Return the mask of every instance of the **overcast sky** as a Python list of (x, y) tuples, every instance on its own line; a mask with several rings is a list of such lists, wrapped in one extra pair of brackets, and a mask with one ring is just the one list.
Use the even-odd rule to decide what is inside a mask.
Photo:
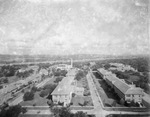
[(148, 0), (0, 0), (0, 54), (53, 54), (113, 54), (117, 55), (120, 54), (147, 54), (149, 49), (148, 30)]

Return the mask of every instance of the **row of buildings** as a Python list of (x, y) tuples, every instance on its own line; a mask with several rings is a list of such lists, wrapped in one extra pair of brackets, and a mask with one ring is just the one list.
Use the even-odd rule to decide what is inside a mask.
[(74, 69), (70, 69), (67, 74), (58, 85), (51, 94), (52, 95), (52, 99), (54, 103), (58, 104), (59, 103), (63, 103), (64, 106), (66, 106), (71, 103), (72, 95), (74, 92), (77, 95), (83, 95), (84, 91), (84, 88), (82, 87), (78, 87), (77, 85), (77, 81), (75, 79), (76, 73), (77, 75), (78, 70)]
[(118, 79), (120, 78), (116, 77), (116, 75), (111, 72), (106, 70), (102, 68), (98, 69), (98, 72), (99, 70), (101, 76), (112, 89), (114, 89), (115, 92), (120, 98), (129, 103), (132, 101), (141, 103), (142, 102), (142, 98), (144, 94), (143, 91), (144, 90), (138, 87), (134, 87), (136, 86), (134, 84), (130, 85), (129, 85), (126, 83), (125, 82), (123, 79)]
[(73, 68), (73, 60), (71, 58), (70, 64), (59, 64), (52, 66), (56, 69), (65, 70), (67, 70), (67, 71)]

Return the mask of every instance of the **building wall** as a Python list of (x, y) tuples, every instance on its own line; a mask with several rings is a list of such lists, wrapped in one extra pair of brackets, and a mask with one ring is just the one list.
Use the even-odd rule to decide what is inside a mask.
[(142, 102), (142, 95), (134, 95), (133, 99), (135, 103), (136, 102)]
[(114, 90), (120, 98), (121, 98), (125, 99), (125, 96), (118, 88), (114, 86)]
[(133, 95), (129, 94), (126, 94), (125, 96), (125, 100), (129, 102), (131, 102), (133, 100), (135, 102), (142, 102), (142, 95), (137, 95), (131, 94)]
[(52, 95), (52, 99), (54, 103), (58, 104), (58, 102), (59, 102), (63, 103), (64, 101), (64, 106), (70, 103), (72, 98), (72, 93), (67, 95), (64, 94)]

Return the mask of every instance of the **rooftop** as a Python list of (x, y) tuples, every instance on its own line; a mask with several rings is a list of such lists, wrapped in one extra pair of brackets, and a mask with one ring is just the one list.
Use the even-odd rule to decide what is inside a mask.
[(100, 72), (104, 75), (106, 75), (107, 73), (107, 75), (106, 79), (113, 83), (114, 86), (118, 89), (124, 94), (130, 94), (128, 93), (133, 94), (143, 94), (143, 90), (142, 89), (138, 87), (134, 87), (127, 84), (122, 80), (117, 77), (116, 76), (116, 75), (104, 69), (99, 69)]
[(62, 80), (54, 90), (52, 93), (52, 95), (62, 94), (67, 95), (65, 94), (70, 94), (70, 93), (73, 89), (72, 85), (71, 84), (73, 81), (74, 80), (76, 71), (74, 70), (70, 70), (67, 75), (67, 77), (64, 77)]

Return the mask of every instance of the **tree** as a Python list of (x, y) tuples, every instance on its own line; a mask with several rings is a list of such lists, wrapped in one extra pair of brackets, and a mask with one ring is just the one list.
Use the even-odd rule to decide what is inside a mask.
[(10, 106), (6, 108), (2, 108), (1, 112), (0, 113), (0, 117), (18, 117), (19, 115), (22, 111), (22, 107), (20, 105), (16, 105), (14, 106)]
[(51, 109), (54, 105), (54, 104), (51, 100), (48, 100), (47, 103)]
[(8, 83), (8, 78), (4, 78), (3, 82), (6, 83)]
[(46, 88), (49, 92), (50, 95), (56, 87), (58, 85), (52, 84), (47, 84), (49, 85), (45, 85), (43, 89), (45, 90)]
[(45, 89), (46, 90), (42, 90), (39, 95), (42, 97), (44, 97), (48, 95), (49, 94), (49, 90)]
[(23, 114), (27, 112), (27, 108), (22, 108), (22, 111), (21, 111)]
[(72, 97), (75, 97), (76, 94), (74, 93), (72, 93)]
[(72, 117), (74, 115), (70, 112), (70, 108), (69, 107), (65, 107), (57, 108), (59, 107), (55, 107), (51, 109), (53, 110), (52, 111), (54, 115), (54, 117)]
[(31, 92), (26, 92), (23, 97), (23, 99), (24, 101), (33, 100), (34, 96), (34, 95), (33, 91), (29, 91)]
[(36, 92), (37, 91), (37, 87), (33, 86), (31, 90), (31, 91)]
[(81, 81), (81, 78), (85, 77), (85, 76), (84, 72), (80, 70), (80, 72), (79, 70), (75, 77), (75, 79), (79, 81), (80, 79)]
[(73, 115), (75, 116), (73, 117), (87, 117), (89, 116), (85, 113), (81, 111), (79, 111)]
[(62, 77), (57, 77), (54, 82), (57, 83), (61, 81), (62, 79)]

